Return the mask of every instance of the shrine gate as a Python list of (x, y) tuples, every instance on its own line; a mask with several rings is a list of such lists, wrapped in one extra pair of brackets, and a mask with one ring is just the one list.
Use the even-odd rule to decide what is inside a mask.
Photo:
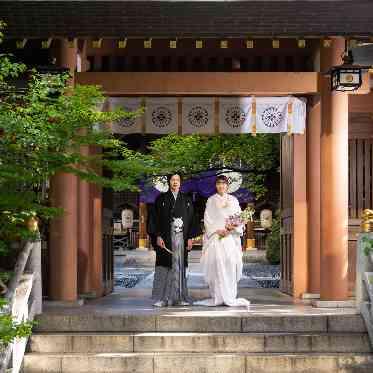
[[(262, 5), (271, 27), (267, 29), (254, 20), (260, 2), (224, 2), (199, 5), (165, 2), (158, 6), (156, 2), (133, 2), (110, 2), (110, 11), (95, 2), (85, 2), (69, 5), (58, 2), (46, 9), (42, 3), (0, 6), (0, 13), (8, 25), (4, 48), (13, 52), (25, 62), (44, 63), (54, 57), (59, 66), (68, 67), (73, 75), (75, 84), (93, 84), (101, 86), (108, 97), (150, 97), (295, 96), (307, 98), (307, 122), (305, 135), (283, 136), (281, 145), (282, 269), (281, 290), (298, 298), (308, 293), (319, 294), (324, 301), (346, 301), (352, 293), (354, 280), (355, 240), (354, 235), (361, 210), (373, 205), (372, 176), (373, 95), (370, 91), (369, 73), (365, 73), (363, 87), (351, 94), (331, 92), (330, 78), (323, 73), (340, 64), (346, 41), (356, 48), (371, 36), (359, 33), (359, 18), (355, 17), (351, 2), (344, 2), (336, 9), (327, 9), (328, 3), (320, 11), (320, 25), (315, 29), (309, 21), (312, 16), (312, 5), (302, 3), (301, 10), (295, 2), (280, 5), (294, 24), (285, 30), (271, 10), (275, 3)], [(49, 247), (49, 271), (48, 286), (50, 299), (75, 303), (81, 293), (91, 292), (98, 298), (110, 290), (105, 273), (103, 249), (103, 217), (102, 190), (72, 175), (58, 174), (51, 182), (52, 200), (56, 206), (63, 207), (67, 213), (52, 223)], [(332, 33), (328, 27), (329, 13), (336, 13), (336, 23)], [(241, 21), (234, 22), (228, 17), (233, 11)], [(28, 12), (27, 22), (20, 21), (23, 10)], [(205, 22), (214, 13), (214, 24)], [(43, 23), (43, 17), (48, 17), (48, 22)]]

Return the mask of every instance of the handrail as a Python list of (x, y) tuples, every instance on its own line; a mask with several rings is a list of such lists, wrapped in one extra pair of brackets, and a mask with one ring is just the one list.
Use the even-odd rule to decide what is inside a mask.
[(373, 273), (373, 261), (371, 255), (367, 255), (366, 245), (367, 241), (373, 242), (373, 233), (369, 232), (365, 232), (358, 234), (357, 247), (356, 276), (356, 305), (364, 320), (369, 336), (371, 346), (373, 347), (373, 316), (370, 310), (373, 303), (373, 284), (371, 284), (369, 278)]
[[(42, 293), (41, 270), (41, 242), (39, 237), (36, 241), (27, 241), (20, 253), (19, 253), (15, 267), (14, 274), (9, 282), (8, 288), (5, 297), (8, 302), (8, 311), (17, 322), (26, 321), (33, 321), (34, 316), (42, 312)], [(18, 373), (20, 372), (28, 338), (20, 338), (9, 345), (2, 353), (0, 357), (0, 373), (4, 373), (10, 368), (12, 373)]]
[(16, 264), (14, 270), (14, 274), (9, 282), (7, 293), (5, 294), (5, 298), (7, 299), (10, 311), (13, 307), (13, 304), (15, 300), (15, 296), (16, 290), (19, 284), (24, 271), (34, 243), (32, 242), (27, 242), (22, 250), (18, 256)]

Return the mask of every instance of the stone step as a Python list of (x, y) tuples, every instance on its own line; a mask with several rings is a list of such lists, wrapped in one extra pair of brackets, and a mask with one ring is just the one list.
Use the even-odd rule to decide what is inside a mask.
[(278, 352), (288, 353), (293, 352), (320, 352), (332, 353), (347, 352), (362, 353), (371, 351), (368, 334), (364, 333), (332, 333), (312, 334), (278, 333), (269, 334), (259, 333), (149, 333), (127, 334), (85, 334), (35, 334), (30, 338), (29, 351), (39, 353), (103, 353), (146, 352), (188, 352), (192, 353), (203, 352), (215, 353)]
[(313, 315), (266, 316), (245, 314), (231, 316), (223, 313), (216, 314), (196, 311), (188, 313), (169, 312), (165, 314), (153, 315), (132, 314), (122, 315), (75, 314), (69, 315), (46, 313), (37, 318), (38, 323), (35, 328), (35, 332), (146, 332), (225, 332), (230, 333), (234, 332), (269, 333), (290, 333), (294, 332), (305, 333), (348, 332), (366, 332), (366, 328), (361, 315), (353, 314)]
[(272, 354), (267, 353), (263, 354), (217, 353), (111, 353), (85, 354), (41, 354), (33, 353), (25, 356), (24, 365), (24, 373), (94, 373), (98, 372), (125, 373), (245, 373), (352, 373), (371, 373), (373, 369), (373, 355), (365, 354)]

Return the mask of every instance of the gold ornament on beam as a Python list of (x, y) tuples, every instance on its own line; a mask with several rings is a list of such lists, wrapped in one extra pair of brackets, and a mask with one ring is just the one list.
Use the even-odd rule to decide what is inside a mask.
[(220, 41), (220, 48), (223, 49), (227, 49), (229, 45), (228, 42), (228, 40), (224, 39)]
[(176, 49), (177, 47), (177, 39), (175, 38), (176, 39), (171, 39), (169, 42), (169, 48), (172, 49)]
[(17, 40), (16, 43), (16, 48), (19, 49), (24, 49), (25, 46), (27, 42), (27, 39), (23, 39), (21, 40)]
[(145, 39), (144, 42), (144, 48), (147, 49), (151, 49), (152, 47), (152, 38), (147, 38), (149, 39)]
[(323, 41), (323, 47), (326, 48), (330, 48), (332, 44), (332, 40), (329, 38), (324, 38)]
[(298, 48), (300, 48), (304, 49), (306, 46), (306, 40), (303, 38), (299, 38), (297, 44), (298, 44)]
[(41, 45), (42, 49), (49, 49), (51, 45), (52, 41), (52, 38), (48, 38), (47, 40), (42, 40)]
[(279, 49), (280, 47), (280, 41), (277, 39), (273, 39), (272, 41), (272, 45), (273, 49)]
[(203, 40), (199, 39), (195, 41), (195, 48), (198, 49), (202, 49), (203, 47)]
[(253, 49), (254, 47), (254, 40), (250, 39), (247, 39), (246, 42), (246, 48), (249, 49)]
[(92, 42), (92, 47), (98, 49), (102, 47), (102, 38), (98, 38), (100, 39), (94, 39)]
[(368, 233), (373, 231), (373, 210), (369, 209), (365, 209), (364, 211), (363, 209), (361, 225), (362, 232)]
[(127, 46), (127, 38), (122, 39), (118, 40), (118, 48), (121, 49), (125, 49)]
[(67, 38), (68, 49), (69, 48), (74, 48), (76, 45), (76, 39), (74, 38)]
[(358, 41), (355, 39), (350, 39), (349, 42), (349, 48), (356, 48), (358, 45)]

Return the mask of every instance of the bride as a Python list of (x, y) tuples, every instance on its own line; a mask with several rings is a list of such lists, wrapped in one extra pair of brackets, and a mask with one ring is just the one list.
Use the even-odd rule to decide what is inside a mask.
[(214, 306), (222, 305), (233, 306), (249, 306), (250, 302), (243, 298), (237, 298), (237, 286), (242, 274), (242, 260), (241, 237), (243, 233), (243, 225), (236, 227), (227, 224), (227, 218), (233, 215), (241, 212), (238, 200), (234, 196), (227, 194), (228, 186), (228, 178), (223, 175), (217, 176), (216, 185), (217, 193), (212, 196), (208, 199), (204, 216), (205, 231), (201, 261), (202, 269), (205, 279), (209, 287), (210, 299), (205, 300), (193, 303), (197, 305)]

